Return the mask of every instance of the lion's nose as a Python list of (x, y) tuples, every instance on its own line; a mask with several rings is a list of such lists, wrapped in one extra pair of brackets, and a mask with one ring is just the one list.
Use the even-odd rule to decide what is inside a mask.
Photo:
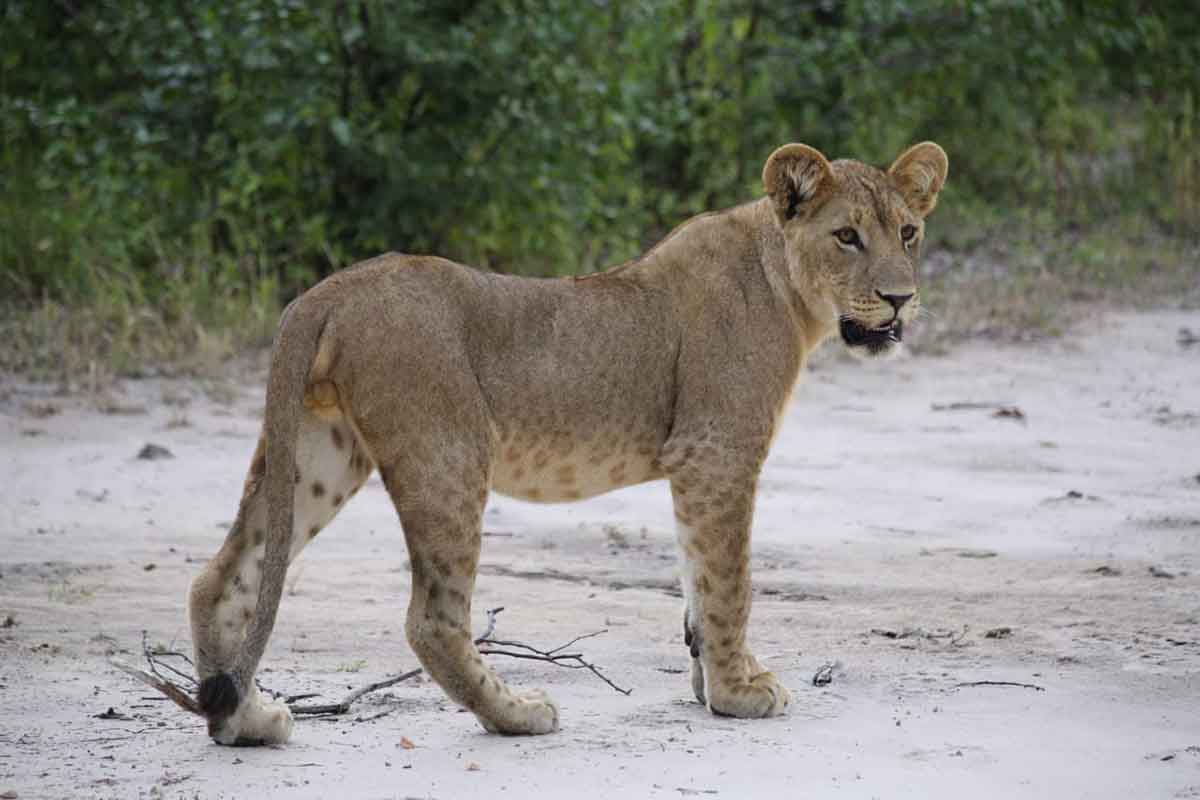
[(913, 297), (915, 293), (899, 294), (893, 294), (880, 292), (876, 289), (876, 294), (883, 300), (890, 304), (896, 312)]

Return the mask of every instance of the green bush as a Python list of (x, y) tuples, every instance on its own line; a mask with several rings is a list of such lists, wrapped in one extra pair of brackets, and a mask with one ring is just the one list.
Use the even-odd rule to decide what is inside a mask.
[(439, 254), (496, 270), (547, 275), (590, 271), (630, 257), (691, 214), (755, 197), (760, 164), (777, 144), (803, 140), (833, 155), (885, 163), (914, 140), (935, 138), (950, 152), (952, 173), (937, 234), (942, 245), (966, 249), (1013, 229), (1060, 230), (1138, 216), (1161, 232), (1195, 238), (1200, 226), (1200, 16), (1186, 3), (1135, 4), (1116, 0), (863, 0), (784, 3), (755, 0), (240, 0), (55, 2), (18, 0), (0, 10), (0, 294), (22, 303), (79, 302), (107, 294), (150, 305), (197, 302), (188, 312), (205, 324), (223, 307), (261, 304), (264, 285), (283, 298), (340, 266), (389, 248)]

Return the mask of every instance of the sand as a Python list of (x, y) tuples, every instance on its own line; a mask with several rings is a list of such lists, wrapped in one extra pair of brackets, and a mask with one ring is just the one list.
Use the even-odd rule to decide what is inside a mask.
[[(185, 612), (187, 583), (218, 546), (233, 515), (260, 421), (261, 375), (224, 393), (166, 378), (124, 382), (105, 413), (92, 401), (5, 379), (0, 388), (0, 797), (509, 797), (1200, 798), (1200, 347), (1176, 343), (1178, 328), (1200, 329), (1197, 314), (1158, 312), (1098, 315), (1065, 339), (1018, 346), (971, 342), (946, 355), (864, 364), (826, 355), (803, 377), (763, 475), (754, 528), (755, 601), (749, 636), (756, 653), (794, 690), (794, 707), (782, 718), (749, 722), (710, 716), (689, 689), (669, 497), (665, 483), (647, 484), (578, 504), (537, 506), (495, 496), (486, 512), (483, 566), (474, 605), (478, 628), (488, 607), (503, 606), (497, 635), (548, 646), (603, 629), (574, 647), (633, 693), (624, 697), (589, 673), (494, 656), (489, 659), (512, 684), (546, 688), (561, 705), (562, 731), (539, 739), (490, 736), (424, 679), (368, 697), (345, 718), (300, 720), (289, 746), (225, 749), (207, 739), (201, 723), (109, 666), (111, 656), (140, 662), (142, 640), (190, 651)], [(325, 700), (416, 664), (402, 636), (408, 579), (402, 536), (386, 495), (375, 478), (295, 564), (260, 679), (281, 693), (319, 692)], [(137, 459), (147, 442), (164, 446), (173, 458)], [(834, 663), (830, 685), (812, 686), (814, 672)]]

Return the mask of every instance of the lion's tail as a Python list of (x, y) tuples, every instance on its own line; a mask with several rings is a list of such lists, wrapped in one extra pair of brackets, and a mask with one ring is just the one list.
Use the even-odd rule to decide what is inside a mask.
[(268, 380), (265, 413), (266, 461), (265, 490), (268, 512), (267, 535), (256, 612), (229, 672), (222, 672), (204, 679), (198, 689), (198, 704), (211, 720), (233, 715), (250, 685), (273, 628), (284, 585), (293, 530), (296, 454), (304, 391), (327, 319), (327, 311), (323, 304), (301, 298), (285, 310), (273, 350)]

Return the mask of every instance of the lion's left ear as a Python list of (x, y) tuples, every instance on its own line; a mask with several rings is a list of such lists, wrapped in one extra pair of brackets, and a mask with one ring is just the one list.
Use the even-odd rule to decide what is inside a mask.
[(944, 184), (948, 171), (948, 158), (943, 149), (935, 143), (927, 141), (913, 146), (900, 155), (890, 167), (888, 173), (896, 183), (902, 195), (911, 209), (922, 217), (927, 216), (936, 207), (937, 197)]

